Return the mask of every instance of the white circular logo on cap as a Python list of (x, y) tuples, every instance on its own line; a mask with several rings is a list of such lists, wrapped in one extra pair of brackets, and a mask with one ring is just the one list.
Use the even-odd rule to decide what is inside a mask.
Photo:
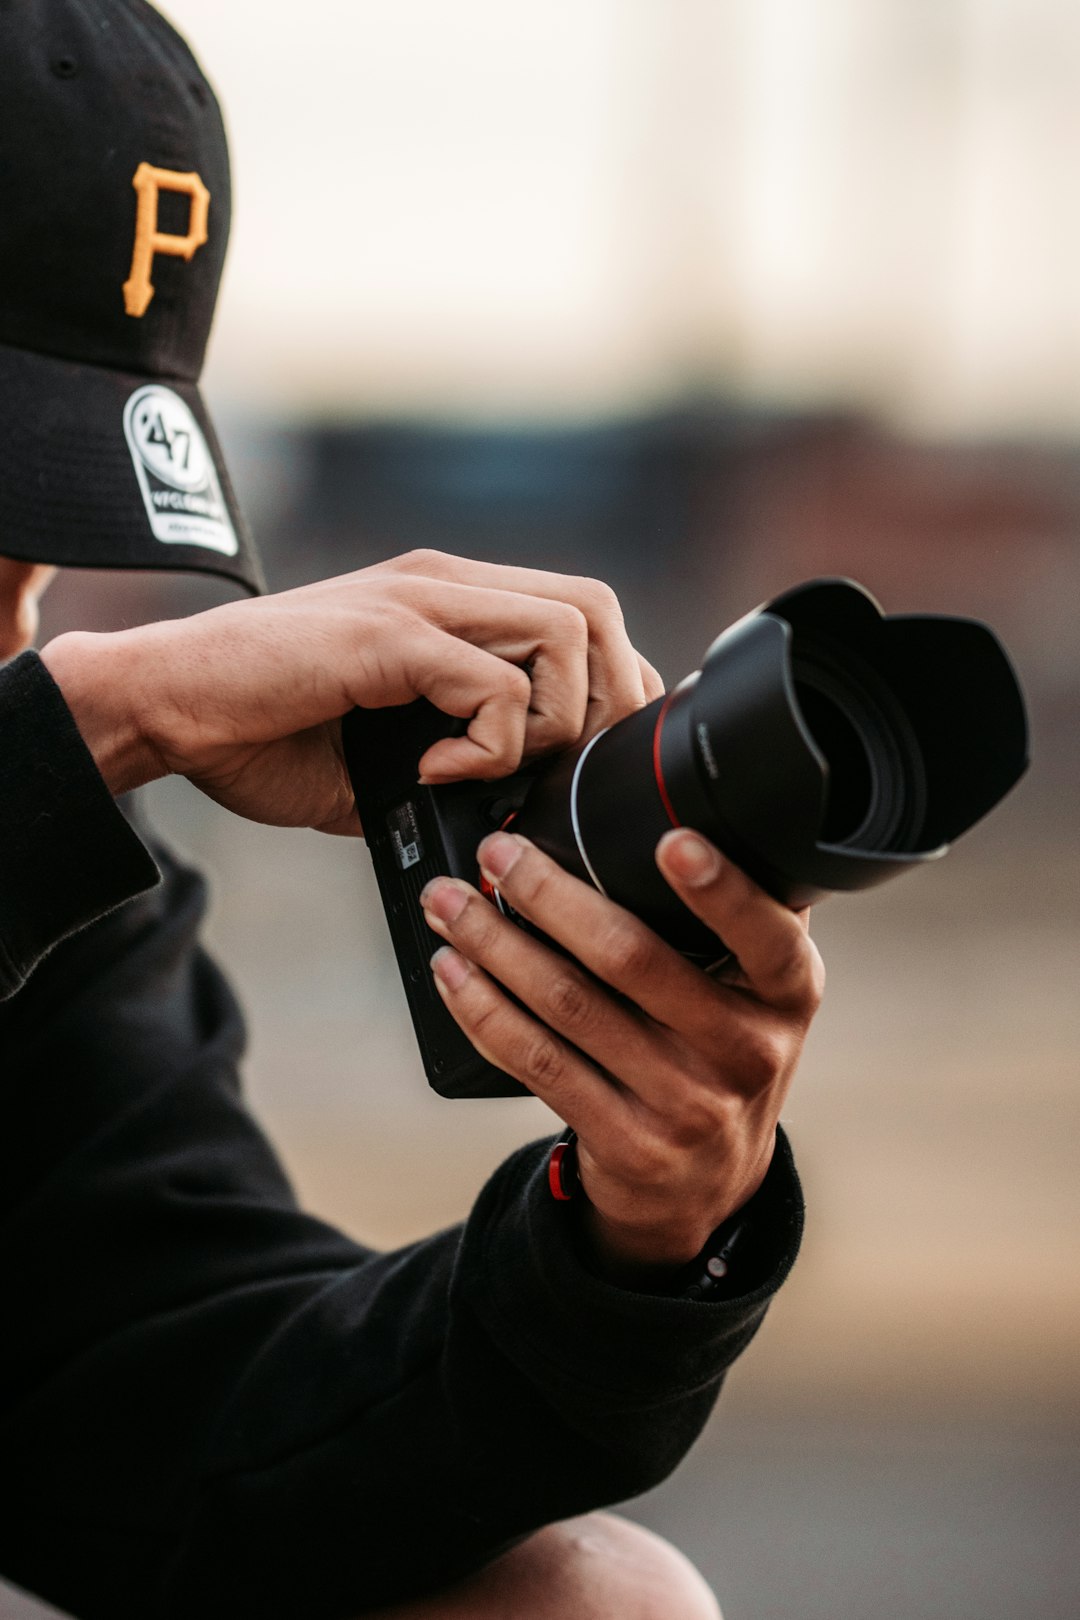
[(230, 556), (238, 553), (238, 542), (211, 452), (198, 422), (187, 403), (172, 390), (157, 383), (141, 387), (130, 396), (124, 408), (123, 426), (152, 534), (161, 542), (205, 547)]
[(191, 491), (205, 487), (210, 459), (204, 436), (188, 405), (172, 391), (161, 387), (149, 387), (140, 390), (130, 403), (129, 437), (148, 468), (156, 477), (178, 489)]

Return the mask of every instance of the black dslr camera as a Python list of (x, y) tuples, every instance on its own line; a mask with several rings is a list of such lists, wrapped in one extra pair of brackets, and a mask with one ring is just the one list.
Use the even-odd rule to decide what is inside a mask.
[(433, 985), (429, 961), (438, 942), (424, 921), (418, 895), (431, 878), (442, 873), (480, 884), (475, 850), (486, 833), (509, 824), (579, 877), (640, 917), (681, 952), (707, 968), (726, 957), (725, 946), (676, 899), (654, 864), (654, 847), (666, 829), (684, 825), (700, 830), (775, 898), (799, 908), (831, 892), (865, 889), (939, 856), (1013, 787), (1027, 766), (1027, 729), (1022, 694), (1008, 658), (992, 631), (977, 621), (937, 616), (885, 617), (871, 595), (851, 581), (826, 579), (795, 587), (731, 626), (710, 647), (701, 668), (664, 696), (578, 747), (500, 781), (419, 787), (417, 761), (433, 742), (464, 727), (423, 700), (397, 708), (352, 711), (342, 723), (346, 758), (429, 1082), (444, 1097), (526, 1095), (522, 1085), (481, 1058), (451, 1018)]

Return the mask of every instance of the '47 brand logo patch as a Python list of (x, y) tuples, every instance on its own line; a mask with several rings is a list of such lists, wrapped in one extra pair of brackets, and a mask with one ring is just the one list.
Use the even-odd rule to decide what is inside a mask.
[(129, 398), (124, 411), (124, 429), (152, 532), (160, 542), (203, 546), (229, 556), (237, 554), (238, 543), (207, 441), (187, 404), (174, 391), (157, 384), (141, 387)]

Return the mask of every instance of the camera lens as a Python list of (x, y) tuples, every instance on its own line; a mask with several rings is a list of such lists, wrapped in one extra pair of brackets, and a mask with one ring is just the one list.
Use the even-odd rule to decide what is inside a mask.
[(825, 580), (796, 588), (730, 627), (711, 645), (701, 666), (670, 692), (541, 771), (516, 826), (563, 866), (639, 916), (678, 949), (698, 960), (715, 961), (718, 942), (662, 878), (654, 858), (658, 839), (672, 826), (695, 826), (776, 899), (800, 907), (831, 891), (863, 889), (937, 856), (1008, 790), (1026, 763), (1026, 728), (1020, 691), (1006, 656), (990, 631), (974, 622), (928, 616), (887, 619), (867, 592), (847, 581)]
[(881, 674), (848, 649), (842, 658), (822, 643), (802, 638), (797, 644), (791, 665), (796, 699), (803, 720), (826, 765), (825, 804), (819, 835), (821, 842), (834, 847), (868, 848), (895, 853), (914, 848), (926, 814), (926, 774), (917, 736), (899, 700)]

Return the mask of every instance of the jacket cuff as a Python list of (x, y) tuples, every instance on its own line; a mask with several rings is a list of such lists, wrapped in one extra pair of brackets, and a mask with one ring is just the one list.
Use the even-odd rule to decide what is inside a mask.
[(579, 1256), (574, 1206), (553, 1201), (546, 1182), (550, 1140), (525, 1147), (504, 1164), (482, 1192), (466, 1230), (463, 1254), (479, 1252), (480, 1263), (467, 1266), (474, 1306), (502, 1350), (521, 1370), (547, 1385), (560, 1380), (578, 1390), (590, 1387), (601, 1404), (631, 1406), (685, 1395), (715, 1384), (752, 1338), (771, 1300), (794, 1264), (802, 1234), (804, 1207), (790, 1145), (780, 1129), (767, 1178), (753, 1200), (753, 1245), (741, 1266), (745, 1291), (717, 1301), (638, 1293), (609, 1283), (591, 1274)]
[(0, 670), (0, 747), (3, 755), (0, 796), (0, 1000), (20, 989), (39, 960), (59, 941), (159, 882), (158, 867), (112, 798), (55, 682), (36, 653), (26, 652)]

